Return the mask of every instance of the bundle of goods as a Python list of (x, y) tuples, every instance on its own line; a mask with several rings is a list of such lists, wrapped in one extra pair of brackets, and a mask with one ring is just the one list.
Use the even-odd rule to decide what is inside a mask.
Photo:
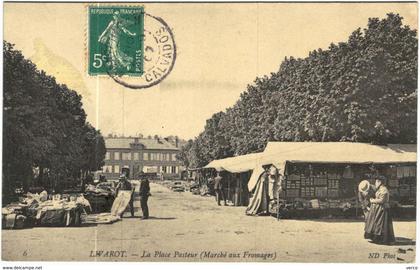
[(115, 193), (115, 191), (117, 183), (115, 182), (101, 182), (96, 185), (96, 189), (97, 189), (105, 190), (112, 193)]
[(111, 188), (106, 187), (102, 185), (95, 186), (93, 185), (88, 185), (85, 190), (85, 196), (86, 198), (89, 202), (91, 206), (92, 210), (93, 213), (108, 212), (110, 209), (113, 203), (115, 196), (115, 191)]
[(200, 191), (199, 191), (201, 196), (210, 196), (211, 194), (210, 189), (207, 185), (203, 185), (200, 187)]
[(83, 224), (110, 224), (119, 220), (120, 220), (128, 205), (132, 197), (132, 191), (120, 190), (118, 194), (114, 201), (110, 212), (98, 214), (82, 215), (81, 218)]
[(190, 190), (193, 195), (200, 195), (200, 185), (198, 183), (194, 183), (190, 186)]
[(12, 203), (1, 209), (3, 210), (2, 211), (2, 227), (5, 229), (21, 229), (28, 226), (28, 222), (26, 214), (28, 206), (17, 203)]
[[(293, 209), (322, 209), (335, 208), (345, 210), (358, 207), (356, 196), (352, 198), (344, 199), (338, 200), (340, 199), (315, 199), (295, 198), (292, 200), (280, 200), (280, 208), (288, 206), (288, 208)], [(277, 205), (277, 203), (273, 200), (273, 204)]]
[(39, 194), (27, 193), (25, 197), (21, 199), (19, 203), (13, 203), (8, 205), (2, 209), (2, 214), (3, 228), (14, 229), (37, 225), (40, 226), (77, 226), (81, 224), (80, 217), (81, 213), (85, 212), (90, 210), (90, 203), (80, 194), (69, 195), (67, 194), (63, 195), (59, 194), (53, 195), (51, 200), (46, 191), (44, 191)]
[(111, 224), (121, 219), (119, 218), (121, 217), (113, 215), (110, 213), (102, 213), (100, 214), (82, 215), (81, 218), (82, 223), (85, 224)]

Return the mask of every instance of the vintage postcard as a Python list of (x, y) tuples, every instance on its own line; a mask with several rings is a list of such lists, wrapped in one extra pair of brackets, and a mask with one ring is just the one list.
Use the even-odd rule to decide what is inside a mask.
[(22, 262), (195, 262), (348, 263), (405, 264), (415, 269), (416, 256), (418, 17), (416, 2), (321, 2), (177, 3), (19, 2), (5, 1), (3, 5), (3, 128), (1, 257), (4, 263)]

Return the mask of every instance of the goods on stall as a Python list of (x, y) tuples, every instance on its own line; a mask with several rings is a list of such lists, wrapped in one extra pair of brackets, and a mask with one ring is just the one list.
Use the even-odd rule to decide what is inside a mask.
[(83, 210), (84, 205), (79, 204), (75, 201), (69, 201), (62, 199), (57, 196), (55, 200), (50, 200), (40, 203), (39, 206), (36, 217), (36, 220), (38, 220), (40, 225), (47, 226), (65, 226), (80, 225), (80, 215)]
[(89, 202), (91, 206), (92, 210), (93, 213), (108, 212), (113, 204), (115, 193), (114, 189), (112, 187), (104, 185), (105, 184), (101, 183), (97, 186), (91, 185), (87, 185), (86, 189), (85, 190), (85, 196), (86, 198)]
[(318, 209), (320, 208), (320, 203), (318, 199), (312, 199), (314, 200), (310, 200), (311, 206), (311, 208)]
[(27, 193), (25, 197), (21, 198), (19, 202), (9, 204), (2, 208), (2, 214), (3, 228), (8, 228), (13, 229), (36, 225), (41, 226), (76, 226), (80, 225), (80, 214), (90, 208), (89, 202), (80, 194), (75, 194), (71, 195), (67, 194), (55, 194), (52, 200), (48, 200), (48, 195), (46, 191), (44, 191), (38, 194), (34, 193)]

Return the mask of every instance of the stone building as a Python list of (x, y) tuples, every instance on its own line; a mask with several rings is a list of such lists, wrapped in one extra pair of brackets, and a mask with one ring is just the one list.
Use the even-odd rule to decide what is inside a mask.
[(115, 179), (120, 175), (124, 168), (129, 168), (129, 178), (135, 179), (141, 171), (151, 174), (156, 174), (160, 177), (162, 175), (164, 179), (176, 179), (180, 178), (183, 169), (182, 164), (176, 157), (180, 150), (176, 142), (173, 143), (167, 140), (159, 138), (138, 138), (116, 137), (106, 137), (105, 144), (107, 150), (105, 158), (105, 164), (99, 173), (103, 175), (108, 179)]

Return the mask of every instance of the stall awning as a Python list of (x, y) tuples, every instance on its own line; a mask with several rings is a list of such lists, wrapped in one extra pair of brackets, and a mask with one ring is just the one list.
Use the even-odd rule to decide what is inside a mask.
[(228, 171), (232, 173), (237, 173), (249, 171), (254, 169), (259, 163), (260, 158), (262, 153), (253, 153), (234, 157), (225, 158), (225, 159), (214, 160), (203, 168), (213, 168), (219, 171), (223, 170)]
[(417, 148), (417, 144), (390, 144), (386, 146), (375, 145), (364, 143), (340, 142), (269, 142), (261, 156), (258, 164), (255, 168), (247, 187), (252, 190), (256, 183), (260, 174), (262, 173), (262, 166), (272, 164), (283, 171), (286, 162), (324, 163), (343, 163), (352, 164), (381, 163), (397, 163), (416, 162), (417, 158), (416, 154)]

